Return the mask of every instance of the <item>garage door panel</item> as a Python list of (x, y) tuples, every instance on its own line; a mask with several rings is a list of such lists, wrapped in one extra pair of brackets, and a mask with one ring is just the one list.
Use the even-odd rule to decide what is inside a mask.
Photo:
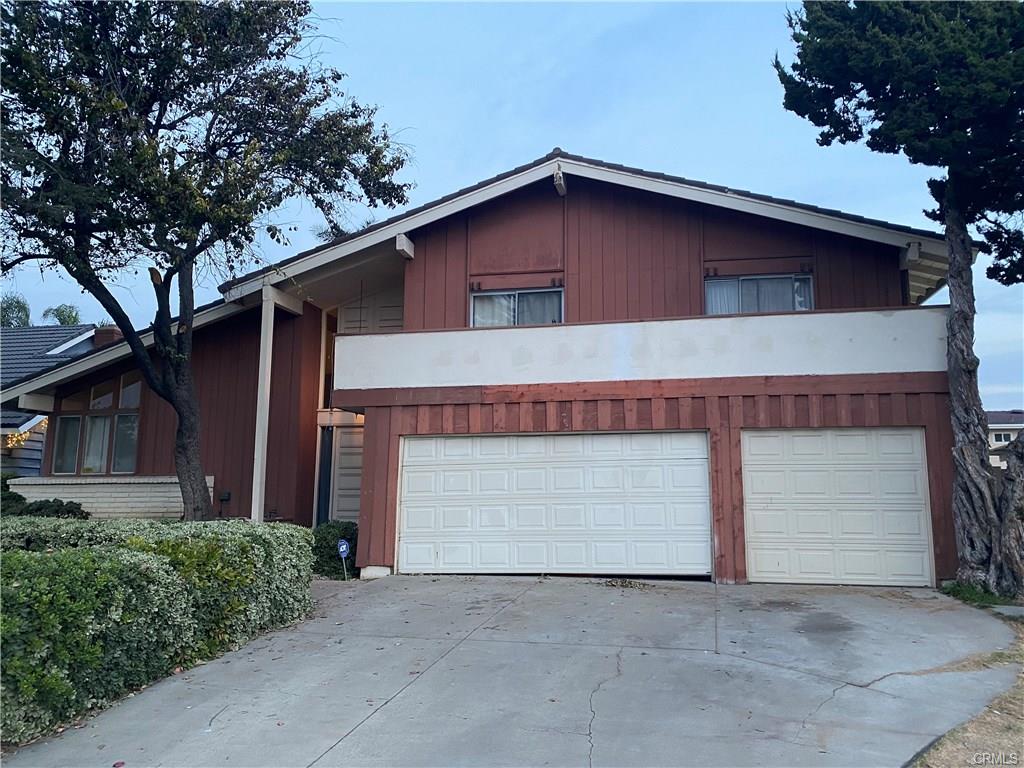
[(750, 581), (923, 585), (931, 584), (930, 534), (923, 433), (918, 429), (877, 429), (767, 430), (742, 433), (747, 570)]
[[(399, 569), (408, 572), (575, 572), (708, 574), (711, 569), (707, 444), (704, 433), (618, 433), (587, 435), (476, 436), (460, 439), (455, 455), (439, 445), (452, 437), (404, 437), (400, 475)], [(419, 443), (431, 443), (434, 447), (424, 450)]]

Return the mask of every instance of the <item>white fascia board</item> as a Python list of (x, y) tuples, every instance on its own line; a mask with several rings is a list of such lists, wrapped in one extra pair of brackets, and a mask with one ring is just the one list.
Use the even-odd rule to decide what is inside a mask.
[(94, 336), (95, 332), (95, 329), (91, 329), (61, 344), (46, 352), (45, 354), (50, 355), (58, 354)]
[(664, 179), (655, 179), (629, 172), (562, 158), (556, 158), (408, 217), (400, 218), (391, 224), (295, 261), (231, 287), (224, 293), (225, 301), (236, 301), (260, 289), (263, 284), (275, 284), (323, 266), (369, 247), (394, 239), (413, 230), (485, 202), (542, 179), (552, 177), (558, 172), (705, 204), (905, 248), (911, 243), (918, 243), (922, 253), (945, 257), (946, 247), (943, 239), (896, 231), (879, 225), (857, 222), (780, 203), (754, 199), (738, 193), (716, 190)]
[[(132, 355), (131, 351), (126, 341), (81, 359), (75, 360), (14, 386), (5, 389), (2, 394), (3, 401), (7, 402), (51, 387)], [(198, 328), (225, 318), (247, 309), (239, 304), (223, 303), (195, 315), (193, 328)], [(153, 332), (149, 331), (141, 335), (142, 343), (149, 348), (153, 343)], [(172, 327), (172, 332), (178, 327), (176, 322)]]
[(618, 170), (563, 159), (564, 170), (570, 174), (728, 209), (838, 233), (904, 248), (911, 242), (919, 243), (922, 251), (945, 255), (945, 242), (940, 238), (925, 238), (921, 235), (896, 231), (877, 225), (852, 221), (842, 218), (774, 202), (754, 199), (738, 193), (710, 189), (662, 179), (653, 179)]
[(374, 245), (389, 241), (420, 227), (488, 201), (526, 185), (553, 175), (556, 161), (552, 160), (419, 213), (408, 217), (404, 217), (387, 226), (377, 229), (258, 276), (230, 288), (224, 294), (225, 301), (236, 301), (249, 294), (259, 290), (264, 283), (273, 284), (325, 265)]
[(29, 431), (42, 422), (48, 416), (44, 415), (37, 415), (18, 427), (5, 427), (0, 430), (0, 434), (6, 435), (13, 434), (20, 434)]
[(989, 430), (1024, 430), (1024, 424), (1018, 424), (989, 424)]

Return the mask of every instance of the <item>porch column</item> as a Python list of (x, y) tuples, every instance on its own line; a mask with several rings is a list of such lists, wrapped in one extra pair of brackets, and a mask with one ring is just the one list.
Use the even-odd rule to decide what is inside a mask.
[(302, 315), (302, 301), (266, 284), (261, 294), (260, 348), (257, 376), (257, 398), (256, 403), (251, 518), (252, 522), (263, 522), (266, 490), (266, 471), (273, 356), (273, 341), (276, 307), (280, 306), (295, 315)]

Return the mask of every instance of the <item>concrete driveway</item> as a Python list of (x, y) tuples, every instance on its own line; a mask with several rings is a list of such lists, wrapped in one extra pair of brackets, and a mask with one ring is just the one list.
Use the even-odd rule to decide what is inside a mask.
[(672, 581), (612, 582), (598, 579), (503, 577), (393, 577), (372, 583), (318, 583), (320, 598), (314, 618), (153, 686), (57, 738), (22, 749), (4, 761), (11, 768), (23, 766), (296, 766), (449, 766), (902, 765), (937, 736), (980, 711), (990, 699), (1010, 686), (1018, 670), (1011, 666), (982, 667), (979, 662), (1013, 640), (1006, 625), (930, 590), (776, 586), (734, 586)]

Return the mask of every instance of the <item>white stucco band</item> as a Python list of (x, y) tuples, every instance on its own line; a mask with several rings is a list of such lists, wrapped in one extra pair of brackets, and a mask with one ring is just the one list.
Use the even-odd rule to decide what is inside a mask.
[(404, 387), (427, 387), (758, 376), (854, 374), (942, 371), (946, 369), (946, 306), (910, 309), (751, 316), (705, 317), (675, 320), (344, 336), (336, 338), (334, 385), (336, 389), (366, 389)]
[[(56, 499), (77, 502), (94, 517), (146, 518), (179, 517), (184, 509), (177, 478), (173, 476), (131, 476), (73, 477), (49, 476), (47, 477), (15, 478), (10, 481), (11, 488), (29, 501)], [(214, 478), (207, 475), (207, 484), (212, 490)]]

